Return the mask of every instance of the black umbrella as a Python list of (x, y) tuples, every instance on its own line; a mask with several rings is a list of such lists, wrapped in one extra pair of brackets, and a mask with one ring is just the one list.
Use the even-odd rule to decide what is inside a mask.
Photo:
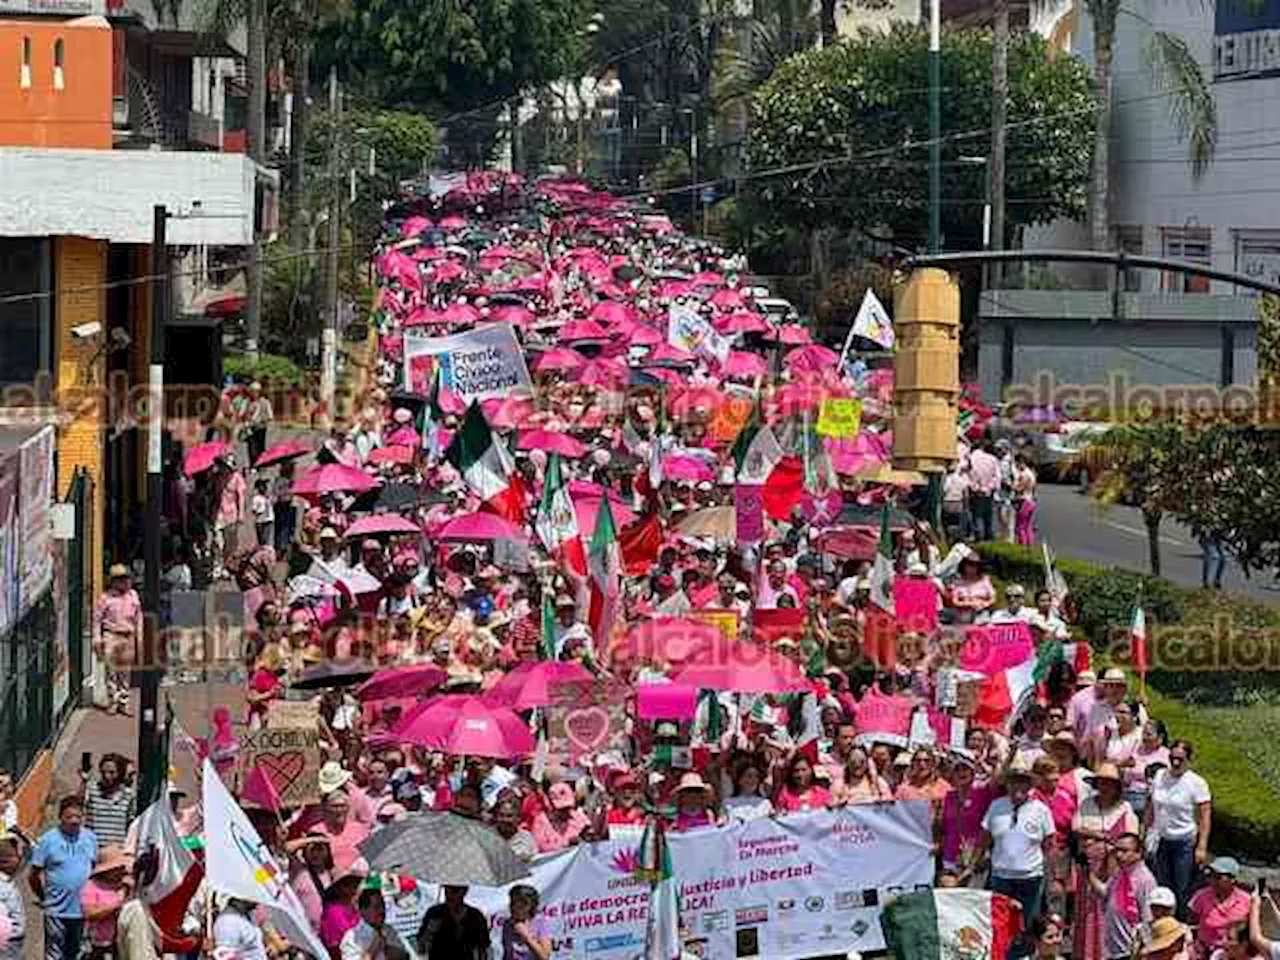
[(421, 880), (443, 885), (500, 887), (528, 877), (530, 873), (528, 866), (513, 853), (507, 841), (492, 828), (479, 821), (448, 812), (432, 812), (415, 815), (385, 826), (358, 846), (371, 871), (408, 873)]
[(299, 679), (291, 684), (292, 689), (311, 690), (351, 686), (360, 683), (374, 675), (377, 671), (376, 665), (359, 658), (351, 658), (340, 661), (325, 661), (308, 668), (304, 671)]

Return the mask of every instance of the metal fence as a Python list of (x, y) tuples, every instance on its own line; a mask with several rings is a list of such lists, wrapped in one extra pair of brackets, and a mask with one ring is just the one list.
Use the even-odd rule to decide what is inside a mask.
[(87, 625), (86, 571), (90, 552), (93, 485), (86, 473), (76, 472), (66, 501), (75, 507), (76, 537), (67, 543), (62, 576), (10, 631), (0, 637), (0, 766), (20, 779), (37, 756), (50, 742), (68, 713), (78, 705), (85, 674), (85, 636)]

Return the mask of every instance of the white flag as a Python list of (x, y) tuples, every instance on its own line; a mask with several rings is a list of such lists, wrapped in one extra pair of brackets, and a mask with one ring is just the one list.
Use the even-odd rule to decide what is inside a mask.
[(206, 880), (211, 891), (263, 905), (271, 912), (270, 920), (291, 944), (310, 953), (319, 960), (327, 960), (329, 953), (311, 928), (299, 899), (288, 883), (288, 878), (220, 778), (211, 761), (206, 760), (203, 769), (202, 800), (206, 840), (205, 851)]
[(869, 287), (865, 293), (862, 303), (846, 338), (842, 351), (839, 366), (843, 368), (853, 337), (858, 336), (869, 340), (889, 351), (895, 347), (895, 335), (893, 325), (883, 305), (873, 291)]

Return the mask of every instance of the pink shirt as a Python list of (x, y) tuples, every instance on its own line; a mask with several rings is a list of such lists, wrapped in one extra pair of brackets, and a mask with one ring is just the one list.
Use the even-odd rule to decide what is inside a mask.
[(116, 634), (127, 634), (140, 639), (142, 634), (142, 608), (139, 596), (136, 590), (130, 589), (120, 595), (110, 590), (101, 596), (94, 610), (94, 637), (101, 637), (104, 632)]
[(1207, 885), (1195, 893), (1188, 902), (1188, 910), (1196, 918), (1195, 938), (1198, 943), (1207, 947), (1226, 946), (1226, 934), (1232, 926), (1248, 919), (1250, 907), (1250, 895), (1236, 886), (1225, 900), (1219, 901), (1212, 887)]
[(967, 848), (975, 848), (982, 831), (982, 822), (987, 810), (996, 794), (996, 789), (988, 783), (973, 785), (962, 800), (958, 790), (953, 790), (944, 798), (942, 810), (943, 837), (942, 844), (942, 856), (944, 864), (958, 864)]
[(336, 833), (323, 821), (311, 827), (310, 831), (322, 834), (330, 838), (330, 851), (334, 866), (334, 874), (342, 874), (362, 856), (357, 846), (369, 837), (370, 829), (368, 825), (360, 822), (353, 816), (349, 815), (343, 828)]
[(779, 813), (792, 813), (826, 808), (831, 803), (831, 797), (829, 792), (826, 788), (814, 785), (802, 793), (798, 793), (790, 787), (784, 787), (776, 800), (775, 806)]
[(243, 476), (239, 471), (229, 475), (221, 487), (216, 523), (224, 527), (236, 524), (242, 519), (244, 512), (246, 492), (246, 484)]
[(575, 807), (571, 812), (562, 830), (556, 827), (545, 812), (541, 812), (534, 818), (531, 829), (539, 854), (561, 850), (573, 845), (590, 825), (587, 815)]
[[(110, 909), (116, 912), (125, 900), (124, 890), (112, 890), (91, 878), (81, 890), (80, 899), (81, 905), (85, 912)], [(96, 947), (104, 947), (114, 944), (116, 935), (116, 922), (118, 913), (113, 912), (108, 918), (86, 923), (91, 944)]]
[(997, 458), (983, 450), (974, 450), (970, 456), (969, 469), (969, 478), (973, 491), (977, 494), (983, 496), (992, 496), (999, 487), (1001, 478), (1000, 462)]

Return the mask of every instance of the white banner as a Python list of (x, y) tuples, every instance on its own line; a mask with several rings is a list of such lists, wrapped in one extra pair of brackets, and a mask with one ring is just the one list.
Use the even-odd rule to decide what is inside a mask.
[(18, 617), (24, 616), (49, 587), (53, 577), (53, 547), (51, 533), (51, 507), (54, 495), (54, 429), (49, 425), (20, 446), (18, 513), (21, 530), (20, 553), (21, 584)]
[[(726, 960), (755, 955), (780, 960), (885, 949), (879, 918), (882, 907), (893, 895), (932, 887), (933, 868), (930, 810), (927, 801), (902, 801), (883, 805), (862, 805), (685, 834), (669, 834), (673, 870), (680, 883), (681, 930), (685, 948), (708, 960)], [(630, 836), (584, 846), (534, 863), (530, 883), (541, 892), (541, 913), (548, 925), (556, 960), (585, 957), (595, 960), (632, 960), (642, 954), (650, 888), (634, 876), (641, 831), (633, 829)], [(494, 945), (499, 945), (508, 906), (507, 890), (472, 888), (467, 900), (490, 918)], [(436, 892), (428, 886), (423, 892), (431, 900)]]
[(672, 305), (668, 312), (668, 342), (673, 346), (691, 353), (703, 353), (713, 357), (723, 364), (727, 359), (730, 348), (730, 340), (717, 332), (706, 317), (690, 307), (680, 305)]
[(498, 323), (446, 337), (429, 338), (406, 333), (403, 347), (405, 387), (410, 391), (426, 395), (430, 390), (434, 366), (439, 364), (442, 385), (467, 401), (522, 394), (533, 395), (533, 389), (523, 351), (510, 324)]

